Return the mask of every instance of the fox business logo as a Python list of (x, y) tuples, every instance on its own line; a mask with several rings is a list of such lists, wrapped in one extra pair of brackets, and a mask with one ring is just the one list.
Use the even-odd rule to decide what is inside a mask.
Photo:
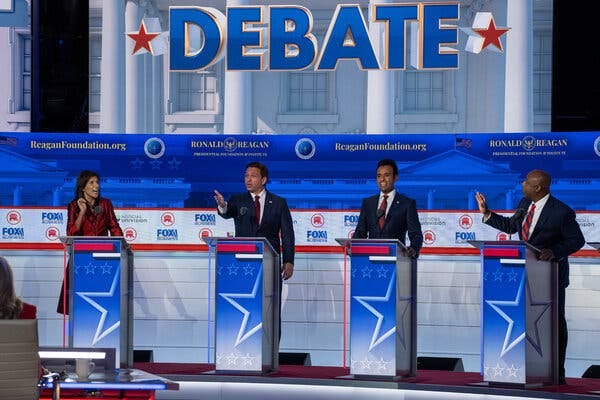
[(476, 240), (476, 236), (475, 232), (457, 232), (459, 231), (455, 232), (455, 243), (465, 243), (469, 241)]
[(156, 234), (156, 239), (162, 241), (177, 241), (178, 239), (178, 230), (176, 229), (157, 229)]
[(200, 225), (204, 226), (209, 225), (216, 225), (216, 214), (203, 213), (201, 214), (195, 214), (194, 219), (194, 224), (196, 225)]
[(306, 238), (307, 242), (314, 243), (318, 243), (327, 242), (328, 238), (327, 231), (323, 230), (308, 230), (307, 233)]
[(41, 216), (41, 220), (42, 224), (63, 224), (64, 220), (64, 216), (62, 212), (42, 212)]
[(344, 215), (344, 226), (347, 227), (356, 227), (357, 225), (358, 219), (358, 215)]
[(25, 234), (24, 233), (24, 228), (22, 227), (3, 227), (2, 230), (2, 239), (24, 239)]

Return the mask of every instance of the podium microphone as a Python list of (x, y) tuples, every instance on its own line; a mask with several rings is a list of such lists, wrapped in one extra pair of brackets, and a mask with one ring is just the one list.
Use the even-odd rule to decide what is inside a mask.
[(241, 207), (239, 213), (242, 216), (246, 214), (248, 210), (248, 208), (246, 207)]
[(100, 207), (99, 205), (94, 207), (94, 214), (97, 216), (102, 213), (103, 210), (101, 206)]
[(383, 209), (379, 208), (378, 210), (377, 208), (376, 214), (377, 218), (381, 218), (385, 213), (385, 211)]

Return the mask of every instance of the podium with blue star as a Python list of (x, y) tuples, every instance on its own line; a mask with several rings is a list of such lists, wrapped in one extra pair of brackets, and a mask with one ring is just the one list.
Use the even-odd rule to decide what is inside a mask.
[(278, 366), (280, 287), (280, 274), (279, 257), (265, 238), (207, 238), (207, 242), (216, 249), (215, 276), (215, 368), (217, 372), (236, 371), (261, 374), (277, 370)]
[(69, 255), (69, 279), (71, 283), (67, 296), (69, 296), (69, 317), (68, 342), (70, 347), (81, 348), (116, 348), (116, 369), (121, 366), (132, 367), (133, 363), (133, 310), (132, 255), (123, 237), (90, 237), (68, 236), (61, 238)]
[(557, 267), (554, 263), (538, 260), (536, 256), (539, 250), (524, 241), (474, 241), (470, 243), (480, 249), (481, 259), (481, 370), (484, 382), (528, 386), (558, 383), (558, 323), (557, 310), (558, 282)]
[(351, 260), (350, 296), (350, 374), (356, 376), (395, 378), (416, 376), (416, 260), (404, 255), (404, 246), (399, 240), (387, 239), (335, 239), (344, 247)]

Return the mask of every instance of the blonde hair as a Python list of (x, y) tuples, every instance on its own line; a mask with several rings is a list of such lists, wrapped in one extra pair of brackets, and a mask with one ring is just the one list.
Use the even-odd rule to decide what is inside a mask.
[(23, 307), (22, 301), (16, 296), (12, 270), (8, 262), (5, 258), (0, 256), (0, 319), (18, 319)]

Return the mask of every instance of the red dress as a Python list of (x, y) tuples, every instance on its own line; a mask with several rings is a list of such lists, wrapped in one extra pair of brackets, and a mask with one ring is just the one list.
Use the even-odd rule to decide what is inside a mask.
[(99, 198), (95, 207), (88, 207), (82, 220), (81, 226), (78, 231), (75, 225), (75, 222), (80, 211), (77, 204), (77, 200), (73, 200), (67, 207), (68, 214), (67, 225), (67, 236), (108, 236), (109, 231), (112, 236), (124, 236), (115, 215), (113, 206), (110, 200), (105, 198)]
[(18, 319), (36, 319), (37, 310), (36, 306), (33, 305), (28, 303), (22, 302), (23, 307), (20, 314), (19, 315)]
[[(79, 230), (75, 227), (75, 222), (80, 212), (77, 203), (77, 199), (70, 202), (67, 208), (68, 215), (67, 224), (67, 236), (109, 236), (124, 236), (116, 217), (112, 203), (109, 199), (99, 197), (95, 207), (87, 207)], [(68, 298), (65, 306), (63, 306), (63, 300), (65, 287), (69, 290), (69, 279), (68, 281), (69, 272), (67, 267), (66, 275), (62, 286), (57, 308), (57, 312), (62, 314), (64, 309), (68, 315), (69, 307)]]

